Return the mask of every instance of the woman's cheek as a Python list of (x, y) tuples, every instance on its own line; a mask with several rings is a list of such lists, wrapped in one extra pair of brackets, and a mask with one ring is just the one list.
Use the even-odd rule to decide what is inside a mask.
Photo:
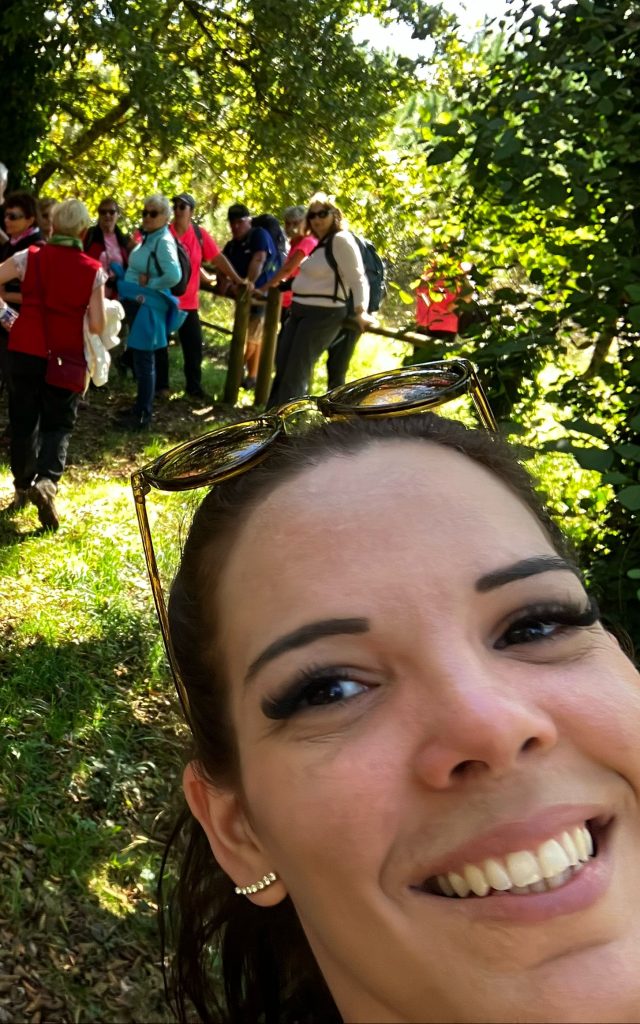
[(254, 826), (274, 850), (278, 846), (283, 856), (299, 866), (299, 853), (332, 861), (332, 869), (349, 874), (359, 870), (364, 859), (379, 859), (397, 831), (402, 801), (402, 768), (398, 754), (403, 745), (383, 731), (382, 735), (368, 734), (357, 737), (338, 736), (288, 745), (288, 749), (266, 751), (264, 745), (243, 773), (244, 787)]

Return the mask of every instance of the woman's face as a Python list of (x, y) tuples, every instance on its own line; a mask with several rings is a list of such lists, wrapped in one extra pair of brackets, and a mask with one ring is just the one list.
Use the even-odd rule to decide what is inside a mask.
[(152, 232), (164, 226), (168, 223), (169, 213), (155, 202), (150, 200), (144, 204), (142, 211), (142, 226), (145, 232)]
[(98, 224), (102, 231), (108, 233), (112, 233), (116, 226), (118, 218), (118, 208), (114, 202), (110, 200), (105, 200), (100, 205), (98, 211)]
[(288, 239), (292, 239), (301, 232), (303, 221), (300, 219), (293, 219), (285, 219), (284, 226), (285, 224), (285, 232)]
[[(637, 959), (640, 942), (640, 814), (640, 690), (638, 673), (591, 614), (580, 580), (561, 563), (535, 517), (492, 474), (460, 454), (424, 442), (380, 442), (356, 456), (331, 458), (276, 489), (247, 519), (224, 568), (217, 599), (221, 641), (240, 756), (242, 796), (247, 818), (264, 854), (264, 870), (275, 870), (293, 901), (307, 936), (344, 1019), (353, 1022), (637, 1021), (640, 993)], [(445, 890), (519, 885), (520, 889), (462, 898), (441, 894), (438, 875)], [(598, 849), (579, 871), (565, 866), (586, 853), (579, 835), (587, 822)], [(235, 881), (250, 881), (238, 865)]]
[(34, 218), (26, 216), (24, 210), (19, 207), (8, 207), (5, 211), (4, 217), (5, 219), (5, 229), (7, 234), (11, 237), (16, 237), (25, 231), (34, 224)]
[(312, 233), (321, 240), (333, 230), (335, 218), (334, 212), (324, 203), (319, 202), (310, 204), (307, 214), (307, 222)]

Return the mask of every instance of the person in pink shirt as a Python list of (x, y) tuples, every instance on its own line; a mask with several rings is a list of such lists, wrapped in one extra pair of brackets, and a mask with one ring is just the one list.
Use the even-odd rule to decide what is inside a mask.
[[(236, 272), (207, 231), (192, 221), (196, 203), (192, 195), (186, 192), (172, 197), (174, 216), (169, 228), (172, 234), (188, 252), (191, 266), (191, 273), (187, 288), (179, 300), (180, 308), (186, 312), (186, 318), (178, 333), (183, 352), (186, 394), (194, 398), (208, 398), (202, 389), (201, 380), (202, 348), (203, 344), (201, 323), (199, 316), (199, 289), (201, 280), (212, 285), (216, 280), (202, 268), (203, 262), (212, 264), (215, 269), (228, 277), (237, 285), (246, 283)], [(157, 383), (156, 394), (169, 394), (168, 358), (160, 366), (156, 365)]]
[(266, 284), (268, 288), (279, 287), (282, 292), (282, 324), (287, 319), (293, 299), (292, 284), (293, 279), (298, 275), (301, 264), (317, 246), (318, 241), (305, 226), (306, 207), (301, 206), (287, 207), (284, 214), (285, 231), (290, 244), (286, 260), (282, 267)]

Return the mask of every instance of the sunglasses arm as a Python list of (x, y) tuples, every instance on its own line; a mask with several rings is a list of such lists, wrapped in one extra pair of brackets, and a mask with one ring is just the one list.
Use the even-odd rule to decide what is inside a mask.
[(166, 652), (185, 719), (189, 725), (191, 721), (188, 694), (179, 676), (170, 637), (168, 615), (161, 584), (147, 515), (145, 497), (149, 492), (151, 488), (140, 472), (133, 472), (131, 479), (136, 511), (151, 588), (161, 629)]
[(498, 425), (474, 366), (469, 364), (471, 366), (469, 380), (471, 397), (475, 405), (481, 420), (486, 429), (494, 433), (498, 433)]

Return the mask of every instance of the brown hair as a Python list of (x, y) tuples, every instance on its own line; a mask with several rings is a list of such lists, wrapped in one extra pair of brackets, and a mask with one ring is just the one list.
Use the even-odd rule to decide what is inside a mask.
[(21, 210), (26, 218), (37, 218), (37, 201), (34, 195), (26, 191), (13, 191), (6, 196), (4, 202), (5, 210), (16, 208)]
[[(227, 685), (218, 655), (215, 624), (211, 622), (211, 587), (249, 513), (277, 486), (333, 456), (351, 456), (382, 440), (418, 440), (456, 450), (489, 470), (525, 504), (542, 525), (559, 554), (567, 557), (565, 540), (544, 509), (529, 476), (506, 443), (484, 431), (469, 429), (456, 421), (427, 413), (408, 417), (329, 422), (301, 436), (283, 436), (275, 441), (268, 457), (254, 469), (211, 489), (197, 510), (184, 549), (181, 565), (171, 590), (169, 612), (172, 641), (179, 669), (189, 694), (194, 741), (193, 756), (206, 776), (217, 785), (239, 786), (238, 751), (230, 717)], [(338, 1024), (340, 1016), (312, 955), (290, 899), (268, 910), (234, 896), (234, 885), (216, 863), (201, 825), (185, 810), (173, 838), (182, 830), (181, 871), (171, 910), (176, 952), (169, 994), (181, 1021), (187, 1021), (189, 999), (205, 1023), (263, 1021), (267, 1024)], [(214, 958), (218, 960), (221, 982), (215, 978)]]

